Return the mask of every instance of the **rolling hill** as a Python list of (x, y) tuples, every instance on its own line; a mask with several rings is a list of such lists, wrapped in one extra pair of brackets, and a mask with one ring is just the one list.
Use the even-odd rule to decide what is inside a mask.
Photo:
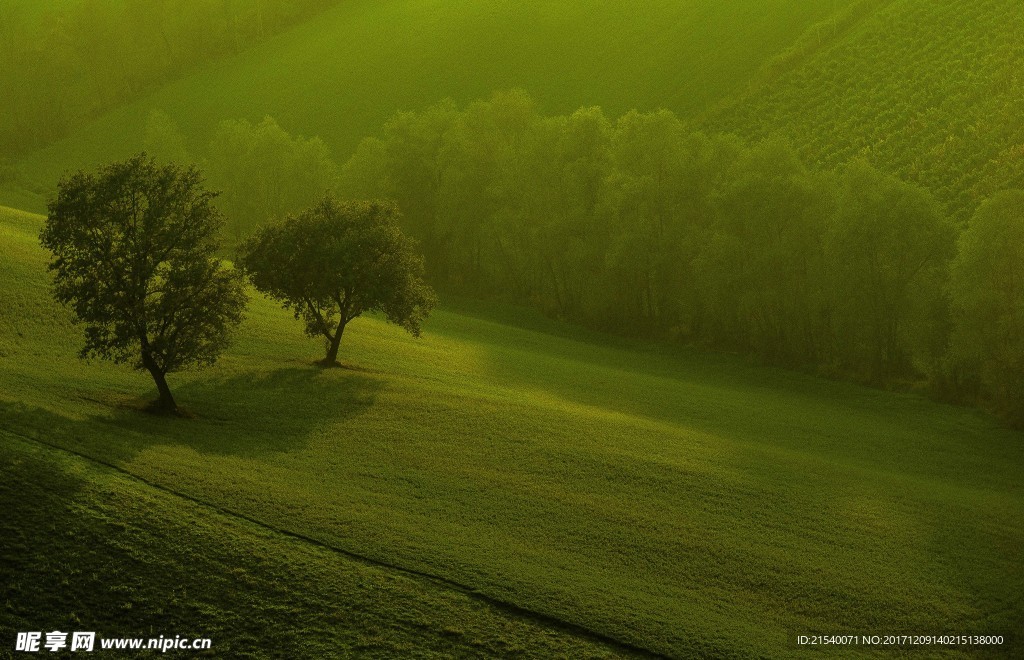
[(122, 157), (140, 149), (148, 112), (161, 109), (181, 126), (190, 148), (201, 155), (218, 121), (272, 115), (290, 133), (324, 137), (339, 162), (347, 158), (360, 138), (377, 133), (381, 124), (397, 110), (422, 108), (448, 96), (460, 103), (489, 96), (493, 90), (523, 86), (549, 114), (569, 112), (581, 106), (601, 105), (611, 117), (626, 110), (665, 107), (711, 131), (729, 131), (753, 140), (780, 134), (798, 147), (807, 164), (828, 169), (858, 158), (930, 189), (959, 221), (965, 221), (980, 201), (1001, 189), (1024, 186), (1024, 137), (1019, 119), (1023, 114), (1024, 16), (1014, 0), (934, 3), (927, 0), (837, 0), (833, 2), (653, 2), (630, 6), (588, 1), (571, 3), (396, 0), (386, 3), (351, 0), (259, 46), (212, 65), (104, 116), (60, 142), (29, 155), (0, 178), (0, 201), (39, 212), (62, 171)]
[[(48, 625), (43, 612), (69, 612), (48, 630), (91, 621), (109, 633), (171, 620), (184, 629), (206, 626), (223, 654), (276, 645), (297, 656), (345, 651), (378, 656), (444, 654), (609, 657), (646, 651), (673, 657), (796, 656), (790, 637), (797, 632), (1002, 633), (1024, 629), (1024, 438), (979, 411), (750, 364), (738, 357), (611, 338), (497, 304), (448, 299), (416, 341), (375, 317), (354, 321), (341, 350), (348, 369), (320, 370), (311, 365), (321, 352), (288, 313), (257, 297), (234, 347), (209, 371), (173, 375), (171, 385), (190, 418), (168, 420), (140, 412), (153, 388), (144, 376), (104, 363), (78, 361), (79, 331), (49, 298), (39, 216), (0, 207), (0, 504), (9, 583), (20, 597), (0, 608), (0, 629)], [(448, 96), (461, 103), (502, 88), (525, 87), (548, 114), (599, 104), (609, 113), (666, 107), (708, 130), (733, 132), (751, 140), (782, 134), (810, 164), (826, 169), (859, 158), (931, 189), (961, 221), (998, 188), (1024, 187), (1023, 16), (1017, 2), (896, 0), (574, 3), (413, 0), (350, 0), (292, 30), (122, 106), (0, 174), (0, 202), (37, 211), (62, 172), (137, 152), (151, 110), (168, 112), (198, 154), (222, 119), (275, 117), (290, 132), (324, 137), (339, 161), (396, 110), (421, 108)], [(99, 579), (119, 565), (120, 582)]]
[(613, 117), (635, 107), (646, 110), (666, 107), (688, 117), (698, 114), (740, 89), (768, 61), (816, 23), (855, 0), (737, 0), (727, 3), (663, 0), (640, 3), (611, 3), (589, 0), (562, 3), (453, 0), (350, 0), (256, 47), (220, 61), (83, 126), (67, 138), (23, 159), (17, 181), (3, 183), (0, 200), (21, 208), (42, 210), (44, 197), (64, 171), (122, 157), (141, 149), (147, 115), (154, 109), (163, 110), (181, 126), (191, 149), (200, 154), (219, 121), (272, 116), (290, 133), (321, 136), (343, 162), (361, 138), (376, 133), (382, 123), (396, 111), (418, 109), (449, 97), (460, 103), (490, 95), (493, 90), (523, 86), (539, 101), (546, 113), (565, 113), (586, 105), (602, 105)]
[(754, 139), (781, 134), (798, 147), (807, 163), (829, 168), (858, 158), (931, 190), (960, 221), (966, 220), (982, 200), (1005, 188), (1024, 188), (1024, 39), (1024, 12), (1017, 0), (978, 0), (936, 3), (928, 0), (897, 0), (882, 4), (844, 36), (808, 55), (710, 120), (708, 126)]
[[(15, 500), (18, 521), (47, 515), (23, 507), (85, 510), (94, 520), (109, 520), (137, 488), (156, 508), (122, 523), (140, 542), (112, 539), (131, 555), (129, 575), (144, 575), (164, 560), (159, 541), (193, 515), (204, 521), (185, 541), (214, 580), (235, 560), (260, 617), (269, 617), (280, 579), (290, 580), (287, 594), (298, 594), (342, 553), (436, 577), (384, 588), (381, 605), (364, 619), (349, 611), (334, 611), (336, 625), (347, 644), (380, 643), (385, 650), (413, 644), (408, 617), (386, 627), (388, 608), (431, 607), (432, 599), (459, 599), (441, 580), (539, 619), (505, 623), (492, 611), (424, 622), (425, 655), (441, 634), (494, 646), (500, 639), (532, 655), (628, 652), (556, 629), (548, 650), (525, 647), (539, 621), (556, 621), (665, 656), (742, 657), (797, 653), (786, 639), (797, 631), (904, 631), (1008, 633), (1024, 626), (1023, 439), (980, 412), (748, 364), (739, 358), (615, 339), (549, 321), (522, 309), (454, 301), (434, 315), (419, 341), (373, 317), (353, 322), (341, 350), (348, 369), (318, 370), (319, 345), (304, 338), (292, 316), (264, 299), (255, 300), (235, 346), (209, 371), (176, 375), (171, 383), (191, 419), (164, 419), (139, 412), (153, 387), (143, 376), (112, 365), (77, 361), (78, 332), (47, 297), (46, 257), (36, 241), (40, 217), (2, 210), (0, 226), (0, 414), (5, 472), (66, 496)], [(110, 601), (147, 611), (204, 606), (228, 623), (250, 600), (207, 589), (176, 596), (131, 587)], [(375, 567), (347, 566), (345, 575), (300, 597), (281, 626), (281, 637), (296, 645), (312, 608), (332, 593), (385, 580)], [(83, 549), (66, 534), (58, 546), (71, 565)], [(269, 544), (275, 549), (259, 565), (238, 558)], [(238, 649), (252, 642), (227, 626), (222, 633)], [(89, 580), (75, 579), (68, 599), (82, 598)], [(282, 573), (290, 555), (302, 558), (299, 572)], [(51, 547), (44, 528), (27, 548)], [(512, 626), (495, 640), (494, 626)]]

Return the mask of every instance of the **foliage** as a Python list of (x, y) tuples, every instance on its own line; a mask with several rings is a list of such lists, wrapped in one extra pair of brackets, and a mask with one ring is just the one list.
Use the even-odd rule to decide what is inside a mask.
[(390, 321), (418, 337), (422, 323), (436, 302), (433, 292), (423, 280), (423, 258), (416, 254), (414, 244), (398, 227), (398, 209), (392, 204), (373, 202), (339, 203), (329, 195), (311, 208), (280, 223), (261, 228), (241, 246), (239, 263), (248, 273), (257, 289), (277, 300), (304, 320), (306, 333), (311, 337), (322, 336), (328, 341), (324, 365), (334, 365), (345, 327), (350, 321), (366, 312), (379, 311)]
[(229, 220), (229, 235), (238, 243), (261, 224), (284, 217), (285, 213), (296, 212), (310, 205), (335, 185), (336, 167), (324, 143), (317, 138), (308, 139), (288, 134), (270, 117), (265, 117), (261, 123), (255, 125), (245, 120), (222, 122), (209, 147), (208, 158), (211, 182), (225, 191), (216, 202)]
[(942, 308), (939, 303), (944, 294), (946, 268), (955, 251), (956, 230), (943, 216), (935, 201), (926, 191), (878, 172), (859, 161), (848, 168), (843, 179), (834, 222), (828, 234), (825, 252), (834, 303), (830, 311), (836, 332), (834, 350), (838, 361), (844, 369), (859, 371), (865, 380), (883, 383), (887, 376), (912, 374), (915, 341), (926, 337), (933, 327), (942, 327), (943, 319), (927, 316)]
[(85, 324), (85, 343), (80, 357), (98, 357), (149, 371), (160, 389), (160, 406), (171, 411), (176, 407), (164, 376), (194, 365), (211, 365), (227, 345), (233, 328), (241, 321), (246, 299), (240, 275), (215, 258), (221, 219), (211, 203), (214, 195), (203, 188), (199, 171), (174, 165), (159, 166), (143, 154), (105, 166), (96, 173), (79, 172), (62, 179), (39, 239), (53, 253), (54, 297), (71, 308), (77, 321)]
[[(855, 0), (732, 0), (727, 3), (650, 0), (640, 4), (599, 0), (551, 1), (459, 0), (444, 3), (305, 0), (68, 0), (58, 3), (29, 0), (5, 0), (0, 3), (0, 89), (12, 91), (0, 124), (17, 123), (10, 135), (50, 143), (56, 135), (65, 136), (49, 148), (19, 152), (25, 164), (15, 192), (0, 188), (0, 201), (24, 208), (26, 194), (45, 196), (64, 170), (119, 159), (137, 151), (149, 112), (158, 107), (179, 122), (187, 142), (196, 149), (209, 143), (214, 125), (225, 119), (274, 117), (292, 133), (320, 136), (333, 153), (344, 159), (396, 111), (420, 108), (447, 96), (462, 104), (501, 88), (520, 86), (530, 90), (550, 113), (570, 113), (580, 105), (601, 105), (613, 117), (632, 109), (669, 108), (682, 117), (691, 117), (738, 89), (768, 59), (792, 42), (805, 28)], [(116, 22), (94, 58), (89, 50), (60, 42), (67, 34), (48, 22), (33, 32), (31, 14), (47, 14), (85, 2), (147, 9), (138, 37)], [(145, 85), (132, 94), (115, 82), (122, 72), (134, 70), (169, 49), (171, 54), (194, 55), (206, 66), (183, 66), (160, 86)], [(116, 99), (119, 106), (106, 113), (95, 107), (88, 123), (67, 115), (81, 96), (87, 106), (102, 93)], [(270, 13), (294, 7), (295, 29), (279, 30), (269, 22)], [(254, 7), (265, 7), (265, 37), (280, 31), (272, 40), (256, 37)], [(4, 21), (6, 6), (23, 5), (27, 14)], [(232, 54), (211, 63), (210, 48), (225, 46)], [(9, 66), (4, 57), (9, 36), (16, 58)], [(100, 26), (106, 22), (106, 6), (96, 15)]]
[(706, 214), (713, 219), (692, 240), (698, 243), (692, 251), (694, 277), (686, 286), (694, 290), (690, 297), (699, 303), (699, 331), (710, 339), (717, 338), (722, 344), (787, 364), (814, 364), (828, 360), (826, 346), (833, 330), (823, 315), (829, 304), (824, 284), (825, 255), (823, 238), (829, 220), (835, 212), (833, 181), (823, 174), (809, 172), (786, 141), (775, 139), (749, 147), (737, 148), (733, 163), (724, 164), (720, 156), (715, 166), (723, 168), (722, 180), (704, 185), (714, 191)]
[[(451, 102), (394, 116), (379, 136), (366, 139), (341, 169), (340, 194), (347, 197), (388, 196), (408, 210), (402, 225), (424, 245), (432, 282), (453, 291), (532, 304), (552, 315), (624, 334), (668, 338), (757, 355), (769, 361), (888, 387), (928, 379), (941, 388), (949, 374), (951, 321), (946, 286), (950, 262), (956, 253), (957, 227), (928, 189), (884, 173), (860, 159), (833, 170), (807, 168), (789, 140), (774, 136), (751, 144), (733, 136), (695, 132), (669, 111), (629, 112), (612, 123), (599, 108), (584, 108), (568, 116), (543, 116), (526, 93), (512, 89), (460, 109)], [(978, 363), (961, 362), (957, 378), (978, 375)], [(953, 399), (971, 396), (955, 385)]]
[(919, 367), (917, 338), (945, 325), (940, 298), (944, 268), (952, 253), (953, 231), (929, 193), (859, 165), (837, 173), (809, 171), (787, 141), (774, 138), (750, 146), (732, 137), (693, 132), (669, 111), (627, 113), (612, 124), (599, 108), (582, 109), (569, 116), (542, 117), (527, 94), (513, 89), (460, 110), (448, 101), (418, 113), (401, 113), (386, 124), (380, 137), (367, 139), (343, 167), (339, 192), (348, 197), (393, 196), (407, 212), (402, 223), (424, 245), (433, 282), (453, 290), (531, 303), (555, 315), (626, 333), (670, 337), (754, 353), (787, 365), (812, 365), (877, 383), (914, 374)]
[(959, 253), (953, 262), (950, 286), (954, 319), (952, 343), (952, 360), (957, 368), (975, 376), (981, 389), (980, 395), (1019, 425), (1024, 424), (1024, 191), (1006, 191), (995, 196), (980, 207), (960, 239)]

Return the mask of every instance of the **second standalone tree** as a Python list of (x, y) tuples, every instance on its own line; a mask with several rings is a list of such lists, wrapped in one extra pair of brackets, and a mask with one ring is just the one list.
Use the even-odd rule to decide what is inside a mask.
[(423, 280), (424, 262), (415, 250), (413, 240), (403, 234), (398, 225), (398, 209), (394, 204), (385, 202), (340, 202), (328, 196), (311, 208), (282, 222), (262, 228), (240, 246), (239, 263), (248, 274), (257, 289), (294, 311), (296, 318), (304, 320), (306, 333), (312, 337), (322, 336), (327, 341), (323, 366), (336, 366), (340, 343), (347, 323), (365, 312), (379, 311), (390, 321), (419, 336), (420, 328), (436, 301), (433, 291)]

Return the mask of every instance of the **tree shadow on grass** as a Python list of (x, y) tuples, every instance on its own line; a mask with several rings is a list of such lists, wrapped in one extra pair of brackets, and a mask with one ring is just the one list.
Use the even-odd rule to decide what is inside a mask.
[(224, 378), (198, 378), (177, 388), (174, 393), (188, 413), (187, 417), (160, 416), (145, 412), (146, 399), (93, 400), (85, 414), (59, 413), (50, 408), (33, 407), (0, 398), (0, 427), (17, 433), (112, 463), (126, 462), (148, 447), (163, 445), (182, 445), (204, 454), (262, 457), (304, 448), (314, 430), (361, 414), (373, 406), (377, 395), (385, 384), (384, 377), (350, 371), (294, 367), (263, 373), (246, 373)]

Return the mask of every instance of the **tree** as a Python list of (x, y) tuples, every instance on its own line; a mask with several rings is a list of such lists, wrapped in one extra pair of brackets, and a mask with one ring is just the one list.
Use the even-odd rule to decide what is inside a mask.
[(211, 181), (225, 191), (217, 203), (230, 220), (230, 238), (237, 243), (249, 235), (255, 227), (270, 220), (279, 219), (289, 212), (297, 212), (315, 202), (317, 198), (335, 186), (337, 169), (325, 144), (318, 138), (306, 139), (300, 136), (294, 137), (283, 129), (270, 117), (265, 117), (261, 123), (253, 124), (245, 120), (222, 122), (210, 145), (209, 164)]
[(485, 292), (494, 272), (505, 270), (495, 264), (495, 217), (501, 218), (502, 205), (510, 192), (521, 183), (516, 178), (506, 179), (503, 174), (509, 172), (509, 164), (522, 155), (532, 128), (539, 119), (533, 100), (522, 89), (495, 93), (489, 100), (475, 102), (459, 115), (443, 136), (437, 158), (439, 168), (436, 215), (433, 223), (440, 258), (432, 265), (445, 267), (442, 275), (447, 283), (461, 290), (477, 293)]
[(53, 253), (54, 297), (71, 308), (78, 322), (85, 324), (85, 344), (80, 357), (97, 357), (118, 363), (133, 362), (136, 369), (149, 371), (159, 391), (158, 410), (173, 413), (177, 408), (165, 375), (192, 366), (212, 365), (229, 341), (232, 330), (240, 323), (247, 300), (242, 275), (215, 257), (222, 218), (211, 203), (216, 194), (203, 189), (200, 173), (193, 167), (159, 165), (145, 153), (101, 168), (98, 173), (78, 172), (62, 179), (39, 239)]
[(914, 370), (913, 345), (921, 339), (922, 328), (935, 325), (928, 315), (941, 307), (935, 299), (941, 298), (945, 271), (955, 249), (956, 231), (928, 191), (875, 170), (865, 162), (855, 161), (843, 175), (835, 219), (826, 238), (826, 262), (829, 266), (829, 295), (837, 361), (842, 369), (859, 372), (860, 377), (870, 382), (881, 383), (892, 377), (912, 377)]
[(1015, 190), (1000, 192), (981, 206), (960, 238), (958, 253), (951, 267), (950, 287), (954, 326), (951, 344), (952, 358), (956, 364), (965, 368), (978, 378), (985, 397), (1017, 425), (1024, 425), (1024, 191)]
[(398, 225), (399, 211), (392, 202), (339, 202), (329, 194), (314, 206), (298, 215), (289, 215), (284, 221), (261, 228), (240, 246), (239, 263), (249, 275), (256, 288), (294, 311), (296, 319), (303, 318), (309, 337), (323, 336), (328, 344), (323, 366), (335, 366), (340, 344), (346, 325), (364, 312), (379, 311), (390, 321), (419, 337), (421, 325), (436, 302), (432, 289), (423, 281), (424, 261), (415, 251), (413, 240), (403, 234)]
[(808, 171), (788, 141), (772, 138), (742, 151), (728, 170), (728, 181), (718, 186), (713, 221), (705, 236), (694, 274), (701, 292), (707, 330), (714, 333), (716, 340), (739, 349), (757, 352), (772, 360), (793, 365), (814, 363), (821, 354), (823, 291), (823, 239), (834, 196), (828, 178)]

